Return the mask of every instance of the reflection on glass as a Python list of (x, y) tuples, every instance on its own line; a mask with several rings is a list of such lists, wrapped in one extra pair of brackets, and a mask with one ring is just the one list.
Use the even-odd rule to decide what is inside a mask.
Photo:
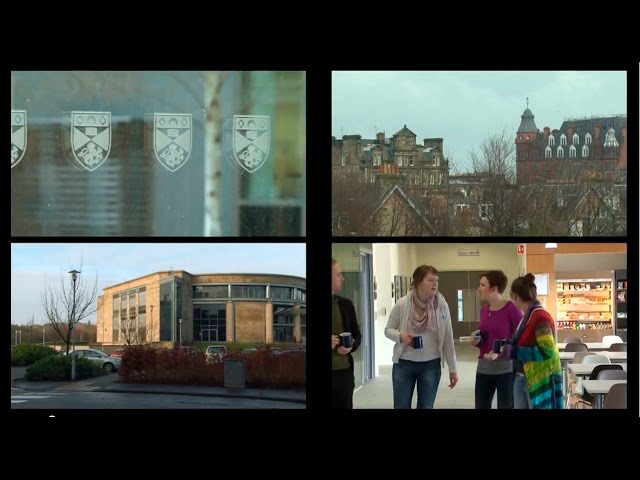
[(11, 117), (12, 169), (11, 230), (13, 236), (256, 236), (300, 236), (305, 234), (306, 91), (305, 72), (65, 72), (12, 72), (12, 106)]

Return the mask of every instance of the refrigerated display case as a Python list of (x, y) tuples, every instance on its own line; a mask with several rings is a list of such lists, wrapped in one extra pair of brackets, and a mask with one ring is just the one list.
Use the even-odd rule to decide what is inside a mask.
[(627, 339), (627, 297), (628, 293), (627, 284), (627, 270), (616, 270), (614, 273), (615, 303), (614, 301), (615, 325), (615, 334), (621, 337), (625, 342)]
[(557, 280), (556, 290), (557, 302), (557, 341), (561, 342), (568, 337), (579, 337), (585, 342), (600, 342), (604, 336), (613, 334), (615, 327), (612, 309), (614, 285), (611, 279), (596, 278), (598, 279), (569, 279)]

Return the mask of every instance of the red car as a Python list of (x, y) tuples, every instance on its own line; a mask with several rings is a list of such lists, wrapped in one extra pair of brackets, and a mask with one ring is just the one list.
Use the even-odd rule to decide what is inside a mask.
[(116, 349), (112, 354), (111, 352), (111, 356), (114, 357), (122, 358), (124, 353), (124, 349)]

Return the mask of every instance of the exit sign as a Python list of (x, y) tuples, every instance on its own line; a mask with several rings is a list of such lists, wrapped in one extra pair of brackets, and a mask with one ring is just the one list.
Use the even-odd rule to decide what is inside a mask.
[(520, 255), (525, 255), (525, 244), (518, 244), (517, 247), (517, 254)]

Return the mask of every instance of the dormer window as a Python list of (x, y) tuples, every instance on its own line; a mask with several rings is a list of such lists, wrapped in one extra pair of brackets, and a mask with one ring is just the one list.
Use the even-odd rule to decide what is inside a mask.
[(555, 137), (552, 135), (550, 135), (548, 141), (548, 145), (551, 146), (555, 146)]
[(579, 145), (579, 137), (577, 133), (574, 133), (573, 138), (572, 136), (572, 141), (573, 145)]
[(585, 144), (582, 148), (582, 157), (588, 157), (589, 155), (589, 147), (586, 145)]
[(558, 146), (557, 149), (557, 157), (560, 158), (564, 158), (564, 148), (563, 150), (562, 146)]
[(592, 142), (592, 137), (590, 133), (587, 133), (585, 137), (585, 143), (586, 145), (590, 145)]
[(575, 158), (576, 156), (576, 149), (574, 145), (571, 145), (570, 148), (569, 153), (569, 157), (571, 158)]
[(552, 151), (549, 145), (545, 149), (545, 158), (551, 158), (552, 154)]
[(565, 134), (562, 134), (560, 140), (561, 147), (562, 146), (566, 146), (567, 144), (567, 138)]

